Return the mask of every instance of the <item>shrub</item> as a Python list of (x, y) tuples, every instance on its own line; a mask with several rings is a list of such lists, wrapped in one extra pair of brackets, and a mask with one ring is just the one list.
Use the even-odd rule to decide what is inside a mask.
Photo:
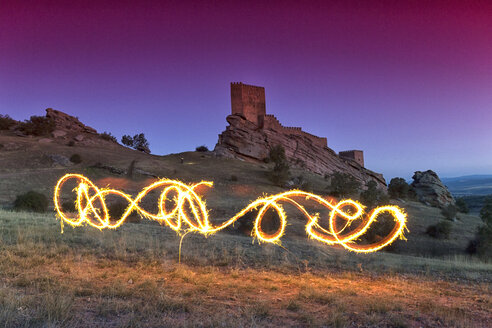
[(440, 221), (440, 222), (435, 225), (431, 225), (428, 227), (426, 232), (429, 236), (440, 239), (448, 239), (452, 228), (452, 226), (451, 222), (443, 220)]
[(70, 140), (67, 145), (67, 146), (71, 147), (75, 146), (75, 141), (71, 140)]
[(53, 119), (42, 116), (31, 116), (29, 120), (27, 120), (20, 125), (20, 130), (24, 132), (25, 134), (30, 135), (41, 136), (48, 135), (55, 130), (55, 122)]
[[(114, 220), (118, 220), (122, 217), (126, 210), (129, 205), (127, 202), (121, 201), (117, 201), (119, 202), (115, 202), (108, 205), (108, 210), (110, 217)], [(126, 221), (128, 222), (135, 223), (139, 223), (141, 220), (139, 216), (134, 212), (133, 212), (127, 217)]]
[(285, 149), (284, 148), (282, 145), (277, 145), (273, 147), (272, 147), (269, 152), (269, 158), (268, 156), (269, 161), (276, 163), (286, 161)]
[(307, 180), (304, 178), (305, 177), (301, 175), (292, 179), (292, 188), (293, 188), (308, 192), (312, 192), (313, 191), (313, 187), (311, 183)]
[(235, 175), (231, 175), (230, 177), (230, 181), (238, 181), (238, 177)]
[(377, 184), (373, 179), (366, 184), (367, 189), (360, 194), (361, 200), (365, 206), (366, 206), (370, 209), (371, 209), (379, 205), (381, 205), (387, 202), (388, 200), (388, 196), (383, 191), (378, 188), (377, 189)]
[(116, 137), (114, 137), (110, 132), (106, 132), (106, 131), (104, 132), (99, 134), (100, 137), (105, 140), (115, 142), (113, 143), (117, 143), (117, 141)]
[(484, 200), (484, 204), (481, 210), (480, 211), (480, 217), (484, 223), (486, 225), (492, 227), (492, 197), (488, 197)]
[(463, 197), (461, 197), (456, 199), (456, 206), (459, 212), (464, 213), (469, 213), (469, 209), (467, 204)]
[(206, 147), (208, 146), (202, 145), (195, 148), (197, 149), (194, 149), (198, 152), (207, 152), (210, 150)]
[(488, 259), (492, 258), (492, 197), (487, 197), (482, 208), (480, 212), (480, 216), (484, 224), (480, 227), (479, 227), (474, 240), (470, 241), (466, 251), (471, 254), (478, 254), (478, 255)]
[(285, 154), (285, 150), (282, 145), (277, 145), (272, 148), (269, 153), (269, 158), (274, 164), (273, 168), (269, 173), (269, 179), (275, 184), (279, 186), (284, 186), (290, 176), (290, 167), (287, 161)]
[(8, 115), (1, 115), (0, 113), (0, 130), (7, 130), (9, 129), (16, 124), (16, 121), (13, 119)]
[(449, 220), (453, 220), (455, 218), (458, 211), (456, 206), (451, 204), (449, 204), (441, 210), (442, 215), (447, 219)]
[(139, 133), (141, 134), (137, 134), (132, 137), (128, 135), (124, 135), (121, 140), (122, 143), (127, 146), (143, 152), (150, 153), (149, 143), (148, 142), (143, 133)]
[(334, 172), (334, 173), (330, 175), (331, 181), (330, 185), (331, 189), (330, 195), (337, 197), (344, 198), (356, 195), (358, 192), (361, 186), (360, 182), (354, 179), (354, 177), (349, 174), (345, 173), (338, 172)]
[(388, 186), (388, 193), (390, 197), (394, 199), (399, 198), (404, 199), (408, 197), (408, 194), (410, 190), (410, 186), (408, 184), (403, 178), (396, 177), (391, 179), (390, 183)]
[[(378, 216), (377, 221), (373, 222), (365, 234), (360, 238), (367, 243), (376, 243), (380, 241), (387, 236), (388, 236), (395, 226), (395, 220), (390, 214), (386, 213), (382, 213), (382, 214)], [(395, 250), (396, 241), (384, 249), (388, 251)]]
[(49, 202), (46, 196), (38, 192), (34, 191), (28, 191), (26, 194), (18, 195), (14, 203), (14, 210), (22, 211), (43, 212), (47, 211), (48, 206)]
[(75, 164), (78, 164), (82, 162), (82, 157), (78, 154), (74, 154), (70, 157), (70, 161)]

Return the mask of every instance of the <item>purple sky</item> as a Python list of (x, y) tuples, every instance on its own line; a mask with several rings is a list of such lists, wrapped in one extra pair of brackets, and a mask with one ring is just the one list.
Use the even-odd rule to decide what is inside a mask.
[(155, 155), (192, 150), (203, 143), (212, 149), (226, 125), (225, 117), (230, 113), (229, 83), (235, 80), (266, 87), (267, 113), (275, 114), (284, 125), (302, 126), (304, 130), (328, 138), (328, 145), (335, 150), (364, 149), (367, 168), (383, 173), (387, 179), (396, 176), (408, 178), (417, 170), (433, 169), (442, 176), (492, 173), (492, 1), (339, 1), (304, 4), (286, 1), (240, 1), (236, 2), (180, 1), (161, 3), (157, 1), (0, 1), (0, 113), (24, 120), (31, 115), (44, 115), (44, 108), (51, 107), (79, 117), (81, 121), (101, 131), (110, 131), (119, 138), (124, 134), (145, 133)]

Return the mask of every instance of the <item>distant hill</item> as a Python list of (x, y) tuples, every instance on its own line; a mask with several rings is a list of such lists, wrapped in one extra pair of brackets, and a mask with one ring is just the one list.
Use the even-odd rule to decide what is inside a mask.
[(492, 194), (492, 175), (468, 175), (470, 176), (465, 176), (450, 178), (441, 178), (442, 182), (446, 185), (451, 193), (455, 196), (487, 195)]

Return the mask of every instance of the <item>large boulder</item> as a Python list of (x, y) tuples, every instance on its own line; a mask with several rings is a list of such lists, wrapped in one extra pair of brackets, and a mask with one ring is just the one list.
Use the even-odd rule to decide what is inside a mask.
[(455, 205), (455, 200), (445, 185), (441, 181), (438, 176), (433, 170), (428, 170), (424, 172), (420, 171), (416, 171), (413, 177), (413, 181), (411, 185), (415, 191), (416, 195), (420, 202), (436, 207), (444, 208), (449, 205)]
[(314, 142), (309, 138), (305, 136), (285, 133), (271, 129), (262, 129), (257, 126), (240, 115), (233, 114), (227, 117), (227, 121), (229, 125), (219, 136), (218, 142), (215, 147), (214, 151), (217, 156), (231, 157), (254, 162), (262, 162), (269, 154), (270, 149), (274, 146), (281, 145), (284, 147), (286, 156), (289, 161), (291, 166), (300, 168), (323, 175), (333, 173), (337, 171), (350, 174), (364, 186), (368, 181), (373, 180), (377, 182), (378, 186), (382, 189), (386, 189), (386, 184), (382, 175), (378, 173), (371, 171), (363, 167), (354, 161), (343, 158), (339, 156), (331, 149)]

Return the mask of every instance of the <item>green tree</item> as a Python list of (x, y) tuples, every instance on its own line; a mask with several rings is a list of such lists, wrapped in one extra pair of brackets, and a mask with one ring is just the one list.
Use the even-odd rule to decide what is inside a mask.
[(4, 115), (0, 114), (0, 130), (7, 130), (11, 127), (15, 125), (17, 122), (8, 115)]
[(269, 177), (271, 181), (275, 184), (279, 186), (284, 186), (290, 176), (290, 167), (287, 160), (284, 147), (279, 145), (272, 147), (269, 153), (269, 160), (274, 163), (273, 169), (269, 172)]
[(330, 194), (335, 197), (345, 198), (357, 195), (361, 187), (360, 181), (355, 180), (355, 178), (349, 174), (340, 172), (335, 172), (330, 175), (331, 181), (331, 190)]
[(144, 133), (139, 133), (141, 134), (137, 134), (132, 137), (128, 135), (123, 135), (122, 139), (121, 140), (122, 143), (127, 146), (143, 152), (150, 153), (149, 143), (145, 137)]
[(377, 184), (374, 180), (370, 180), (366, 185), (367, 189), (361, 192), (360, 196), (362, 203), (370, 209), (387, 202), (389, 197), (381, 189), (377, 188)]
[(20, 125), (20, 130), (22, 130), (25, 134), (29, 135), (42, 136), (47, 135), (54, 131), (55, 127), (56, 127), (55, 122), (53, 119), (42, 116), (31, 116), (29, 120), (27, 120)]
[(456, 199), (456, 206), (459, 212), (464, 213), (469, 213), (469, 209), (467, 204), (463, 197), (461, 197)]
[(492, 197), (486, 198), (483, 206), (480, 212), (480, 217), (484, 224), (480, 227), (479, 227), (474, 240), (470, 241), (468, 246), (467, 251), (472, 254), (478, 254), (478, 255), (488, 259), (492, 259)]
[(393, 199), (399, 198), (404, 199), (408, 197), (408, 192), (409, 194), (410, 187), (406, 181), (403, 178), (397, 177), (391, 179), (390, 183), (388, 186), (388, 192), (389, 196)]

